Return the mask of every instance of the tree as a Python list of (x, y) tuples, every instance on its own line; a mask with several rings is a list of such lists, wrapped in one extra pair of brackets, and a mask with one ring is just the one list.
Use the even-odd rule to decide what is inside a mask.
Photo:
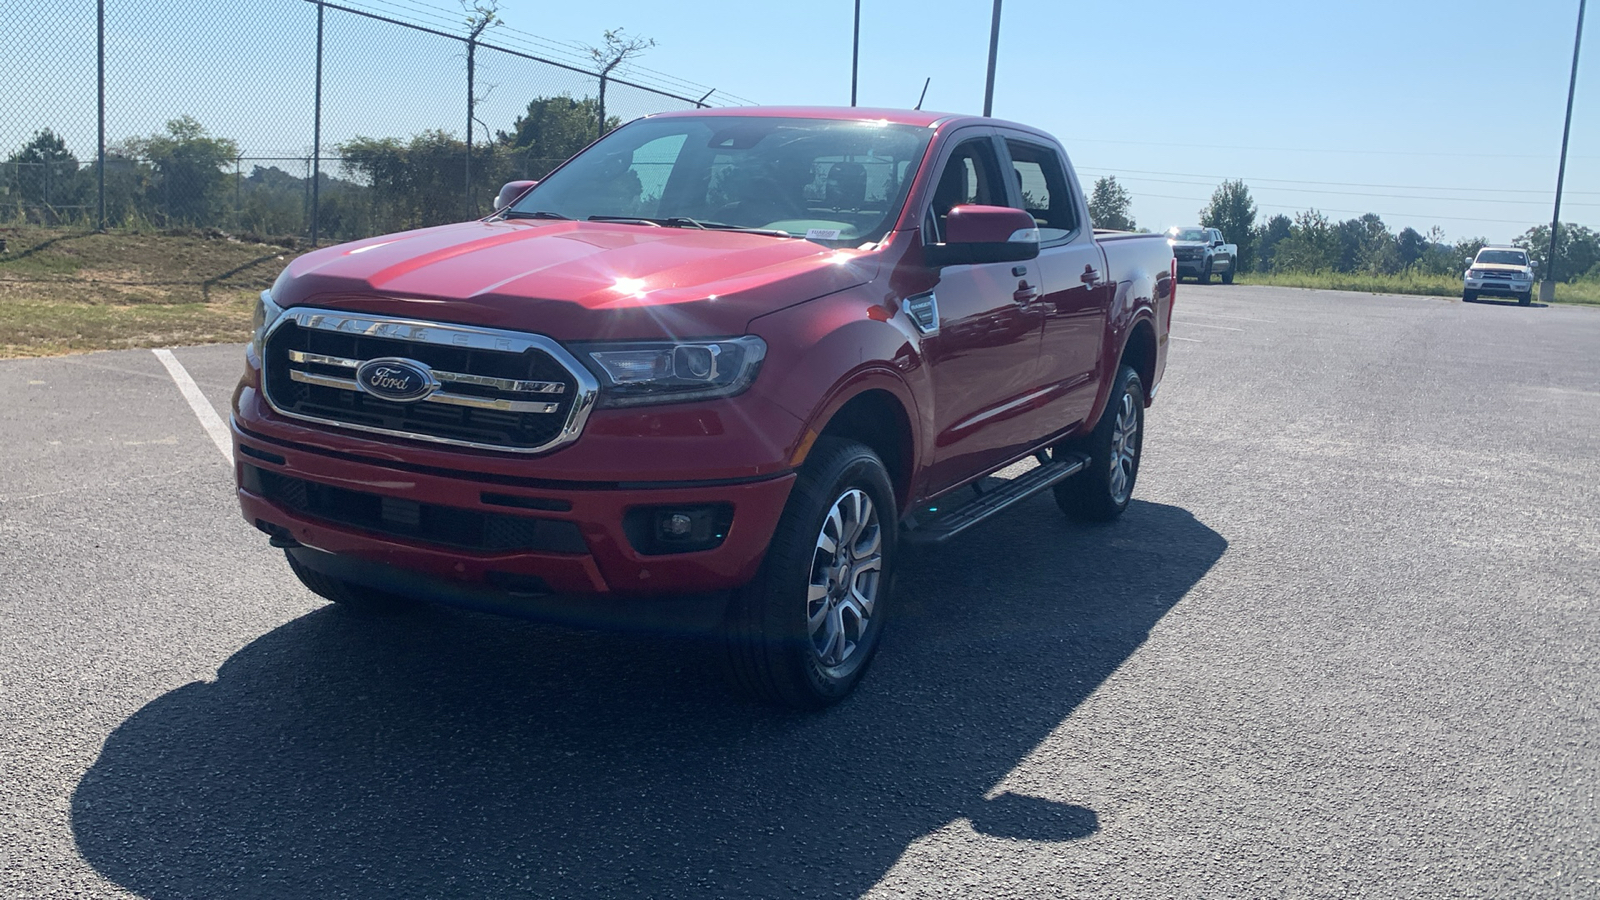
[(1399, 257), (1395, 238), (1377, 214), (1367, 213), (1360, 217), (1342, 222), (1337, 226), (1340, 254), (1336, 269), (1342, 272), (1359, 272), (1367, 274), (1391, 274), (1399, 270)]
[(1208, 206), (1200, 211), (1201, 226), (1219, 229), (1227, 241), (1237, 245), (1240, 270), (1247, 271), (1253, 270), (1254, 256), (1253, 239), (1257, 209), (1252, 199), (1248, 188), (1242, 180), (1224, 181), (1215, 191)]
[(414, 135), (407, 143), (394, 138), (378, 139), (359, 137), (337, 146), (343, 163), (370, 185), (374, 219), (388, 229), (415, 228), (459, 220), (461, 215), (461, 175), (466, 145), (450, 133), (436, 130)]
[(204, 127), (188, 115), (166, 122), (166, 133), (127, 141), (127, 150), (149, 165), (157, 178), (152, 188), (169, 224), (194, 225), (218, 220), (221, 216), (223, 196), (227, 181), (223, 168), (232, 166), (239, 155), (238, 145), (230, 139), (210, 137)]
[[(1570, 223), (1562, 223), (1558, 233), (1554, 277), (1559, 280), (1569, 282), (1583, 276), (1600, 261), (1600, 235), (1587, 227)], [(1547, 276), (1551, 273), (1550, 248), (1550, 226), (1540, 224), (1515, 239), (1512, 244), (1528, 251), (1530, 258), (1538, 263), (1540, 276)]]
[[(499, 143), (515, 152), (517, 167), (523, 177), (538, 179), (573, 155), (593, 140), (593, 123), (598, 119), (598, 103), (592, 97), (578, 100), (566, 95), (536, 98), (529, 103), (526, 113), (517, 117), (510, 132), (501, 131), (498, 135)], [(607, 130), (621, 123), (613, 116), (607, 123)]]
[(1088, 205), (1091, 219), (1094, 227), (1123, 231), (1134, 231), (1137, 226), (1130, 212), (1132, 199), (1131, 194), (1115, 180), (1115, 176), (1106, 176), (1096, 180)]
[(1277, 245), (1291, 235), (1292, 221), (1287, 215), (1278, 214), (1270, 218), (1264, 226), (1259, 227), (1253, 239), (1256, 255), (1255, 263), (1256, 271), (1268, 272), (1273, 270), (1273, 260)]
[(1400, 267), (1409, 269), (1414, 266), (1422, 257), (1426, 249), (1426, 241), (1422, 234), (1408, 226), (1399, 233), (1396, 242), (1397, 251)]
[(1474, 258), (1479, 250), (1486, 246), (1487, 242), (1486, 238), (1480, 237), (1473, 237), (1456, 242), (1453, 262), (1457, 270), (1467, 260)]
[(4, 167), (4, 180), (15, 190), (16, 199), (48, 208), (81, 203), (86, 185), (80, 174), (79, 160), (66, 148), (65, 142), (48, 128), (39, 131), (21, 148), (9, 156)]
[(1296, 214), (1290, 235), (1276, 245), (1273, 260), (1273, 271), (1294, 272), (1332, 271), (1339, 259), (1339, 237), (1336, 228), (1326, 215), (1312, 209)]
[(599, 129), (598, 134), (603, 135), (608, 129), (608, 119), (606, 115), (606, 88), (611, 72), (621, 64), (640, 55), (646, 50), (655, 47), (654, 39), (628, 36), (622, 28), (605, 30), (603, 34), (604, 47), (588, 46), (586, 50), (596, 65), (599, 78), (598, 110), (595, 121)]

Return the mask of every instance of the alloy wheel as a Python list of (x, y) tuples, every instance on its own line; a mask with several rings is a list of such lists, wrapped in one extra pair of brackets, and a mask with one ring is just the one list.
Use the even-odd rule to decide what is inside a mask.
[(856, 652), (866, 632), (878, 601), (883, 569), (883, 531), (878, 512), (869, 494), (853, 487), (840, 495), (833, 503), (817, 537), (807, 597), (807, 630), (813, 651), (824, 667), (840, 666)]

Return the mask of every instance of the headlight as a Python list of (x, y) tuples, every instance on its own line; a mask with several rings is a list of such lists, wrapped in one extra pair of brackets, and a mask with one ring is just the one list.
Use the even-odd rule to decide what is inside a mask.
[(285, 311), (273, 301), (270, 291), (262, 291), (252, 314), (252, 327), (251, 348), (258, 362), (263, 358), (264, 341), (268, 330)]
[(729, 397), (743, 392), (753, 381), (765, 356), (766, 345), (759, 337), (749, 336), (734, 339), (700, 341), (575, 344), (572, 348), (599, 377), (603, 386), (598, 407), (619, 407)]

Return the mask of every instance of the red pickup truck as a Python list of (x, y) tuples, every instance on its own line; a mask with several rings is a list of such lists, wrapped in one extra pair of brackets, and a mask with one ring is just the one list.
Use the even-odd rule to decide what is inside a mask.
[[(1007, 121), (915, 111), (748, 107), (658, 115), (617, 128), (541, 181), (508, 184), (501, 209), (486, 219), (359, 241), (300, 256), (262, 296), (231, 420), (243, 517), (269, 535), (310, 590), (349, 607), (372, 609), (413, 597), (577, 624), (721, 630), (734, 683), (770, 703), (815, 708), (843, 698), (862, 676), (883, 634), (902, 543), (943, 540), (1046, 488), (1070, 517), (1104, 522), (1126, 509), (1138, 472), (1145, 414), (1164, 370), (1176, 276), (1164, 236), (1094, 233), (1075, 172), (1051, 136)], [(1037, 464), (1015, 478), (989, 477), (1030, 458)]]

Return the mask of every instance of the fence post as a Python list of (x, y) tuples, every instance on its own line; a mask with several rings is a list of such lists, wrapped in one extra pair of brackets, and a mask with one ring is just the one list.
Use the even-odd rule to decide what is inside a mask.
[(242, 177), (242, 157), (236, 157), (235, 186), (235, 213), (233, 226), (236, 234), (241, 230), (241, 199)]
[(105, 79), (104, 0), (97, 0), (97, 87), (98, 121), (97, 155), (98, 163), (98, 204), (97, 231), (106, 231), (105, 176), (106, 159), (105, 154)]
[(314, 144), (312, 157), (311, 178), (310, 240), (313, 247), (318, 246), (320, 217), (320, 164), (324, 39), (324, 2), (317, 0), (317, 16), (314, 105)]
[(599, 74), (598, 109), (598, 120), (596, 138), (603, 137), (605, 133), (606, 111), (605, 103), (607, 76), (608, 70), (603, 70)]
[(475, 58), (476, 40), (470, 36), (467, 40), (467, 119), (466, 123), (465, 192), (466, 214), (467, 219), (476, 218), (476, 207), (473, 201), (472, 184), (472, 147), (473, 137), (475, 74)]

